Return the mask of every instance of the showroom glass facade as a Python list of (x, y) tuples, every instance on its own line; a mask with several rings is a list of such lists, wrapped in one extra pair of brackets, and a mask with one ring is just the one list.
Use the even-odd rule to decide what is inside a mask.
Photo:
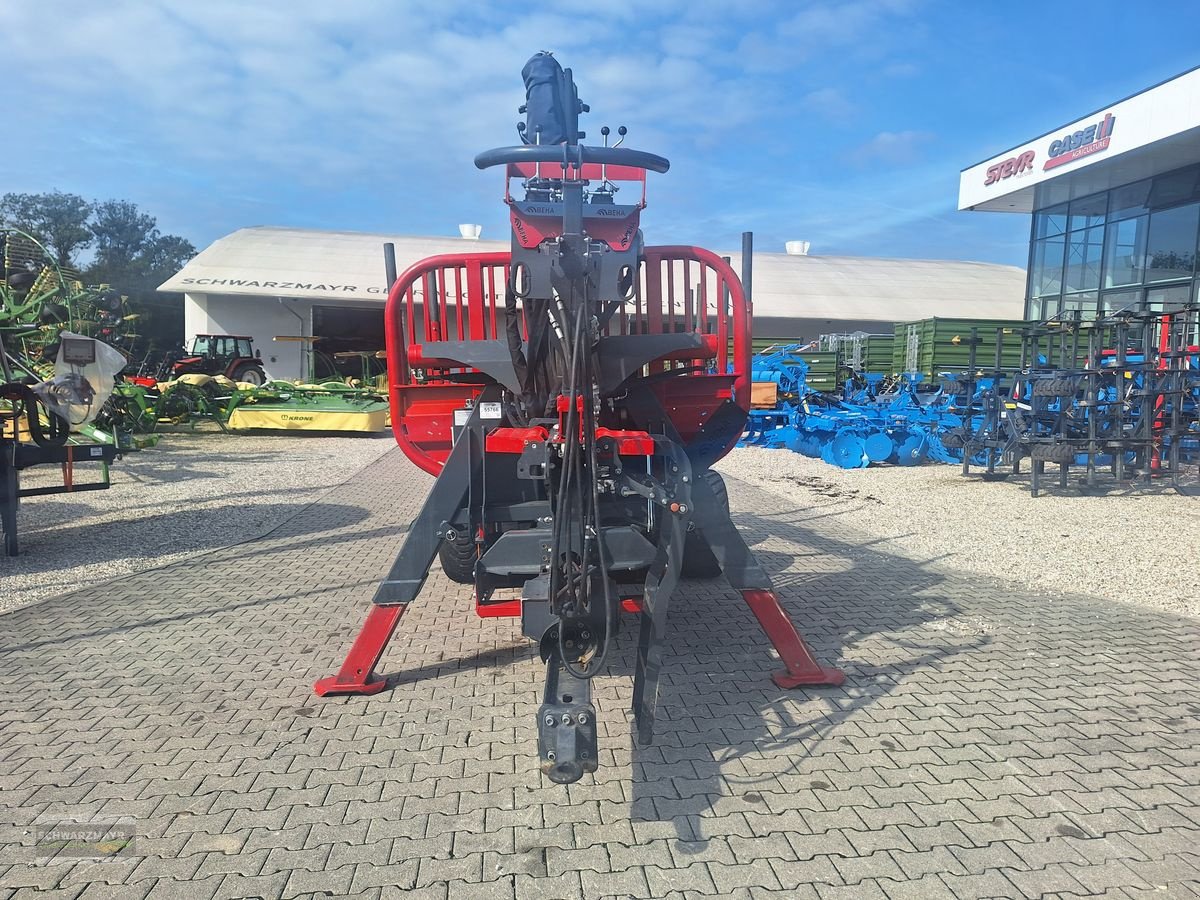
[(1166, 311), (1200, 301), (1200, 280), (1197, 265), (1200, 243), (1200, 165), (1195, 165), (1033, 212), (1026, 308), (1026, 319), (1042, 320), (1076, 309), (1086, 318), (1127, 308)]

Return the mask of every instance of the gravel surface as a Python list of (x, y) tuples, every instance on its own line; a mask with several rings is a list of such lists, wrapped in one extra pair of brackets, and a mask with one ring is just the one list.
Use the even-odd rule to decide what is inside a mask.
[(1031, 498), (1024, 477), (989, 484), (976, 477), (963, 477), (957, 467), (940, 465), (843, 470), (786, 450), (739, 447), (716, 467), (724, 473), (793, 500), (817, 531), (823, 518), (833, 516), (879, 541), (879, 549), (945, 570), (975, 572), (1026, 585), (1049, 596), (1066, 592), (1126, 601), (1200, 618), (1200, 499), (1167, 491), (1148, 493), (1132, 491), (1104, 496), (1047, 495)]
[[(227, 435), (214, 432), (165, 433), (158, 447), (126, 455), (112, 466), (112, 487), (105, 491), (25, 498), (17, 514), (21, 554), (14, 559), (0, 555), (0, 613), (92, 583), (171, 563), (194, 554), (256, 538), (315, 501), (323, 491), (347, 480), (357, 471), (397, 445), (389, 432), (363, 436)], [(39, 467), (22, 472), (22, 487), (62, 483), (58, 467)], [(97, 466), (76, 466), (77, 481), (94, 480)]]

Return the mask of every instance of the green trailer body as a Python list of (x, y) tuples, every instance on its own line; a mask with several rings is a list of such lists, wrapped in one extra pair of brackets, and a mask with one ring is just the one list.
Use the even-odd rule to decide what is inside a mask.
[(806, 383), (812, 389), (823, 392), (833, 392), (839, 388), (838, 371), (841, 364), (840, 355), (836, 352), (830, 351), (826, 352), (810, 351), (795, 355), (804, 361), (808, 367)]
[(976, 336), (975, 367), (977, 371), (995, 367), (997, 331), (1001, 336), (1001, 367), (1015, 370), (1021, 363), (1021, 331), (1029, 324), (1023, 320), (948, 318), (933, 317), (926, 319), (896, 324), (892, 352), (891, 366), (895, 373), (918, 373), (931, 380), (941, 372), (964, 373), (970, 368), (972, 333)]
[(861, 371), (865, 373), (896, 374), (893, 365), (895, 339), (895, 335), (877, 335), (872, 334), (864, 338)]

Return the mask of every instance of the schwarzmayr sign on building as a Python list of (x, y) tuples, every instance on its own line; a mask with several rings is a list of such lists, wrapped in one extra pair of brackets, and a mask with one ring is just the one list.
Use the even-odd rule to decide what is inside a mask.
[(372, 285), (365, 288), (356, 285), (244, 279), (234, 278), (206, 278), (185, 277), (179, 280), (185, 291), (191, 286), (202, 287), (234, 287), (270, 289), (286, 292), (291, 291), (305, 291), (325, 293), (365, 293), (375, 295), (386, 295), (386, 288)]

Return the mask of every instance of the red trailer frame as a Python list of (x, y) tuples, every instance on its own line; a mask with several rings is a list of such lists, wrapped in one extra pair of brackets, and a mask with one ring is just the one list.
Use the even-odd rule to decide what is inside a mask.
[[(477, 399), (483, 386), (454, 380), (471, 371), (452, 361), (425, 357), (422, 344), (446, 340), (501, 340), (503, 336), (503, 297), (509, 274), (510, 254), (506, 252), (444, 254), (422, 260), (407, 269), (390, 289), (385, 311), (385, 333), (389, 371), (392, 428), (398, 444), (415, 464), (436, 477), (451, 448), (454, 411)], [(701, 334), (706, 355), (662, 358), (649, 364), (650, 372), (673, 366), (703, 367), (688, 378), (661, 379), (654, 389), (682, 437), (687, 441), (724, 399), (731, 398), (740, 408), (749, 410), (751, 340), (750, 313), (740, 282), (728, 263), (708, 250), (686, 246), (647, 247), (632, 299), (611, 319), (606, 335), (691, 332)]]

